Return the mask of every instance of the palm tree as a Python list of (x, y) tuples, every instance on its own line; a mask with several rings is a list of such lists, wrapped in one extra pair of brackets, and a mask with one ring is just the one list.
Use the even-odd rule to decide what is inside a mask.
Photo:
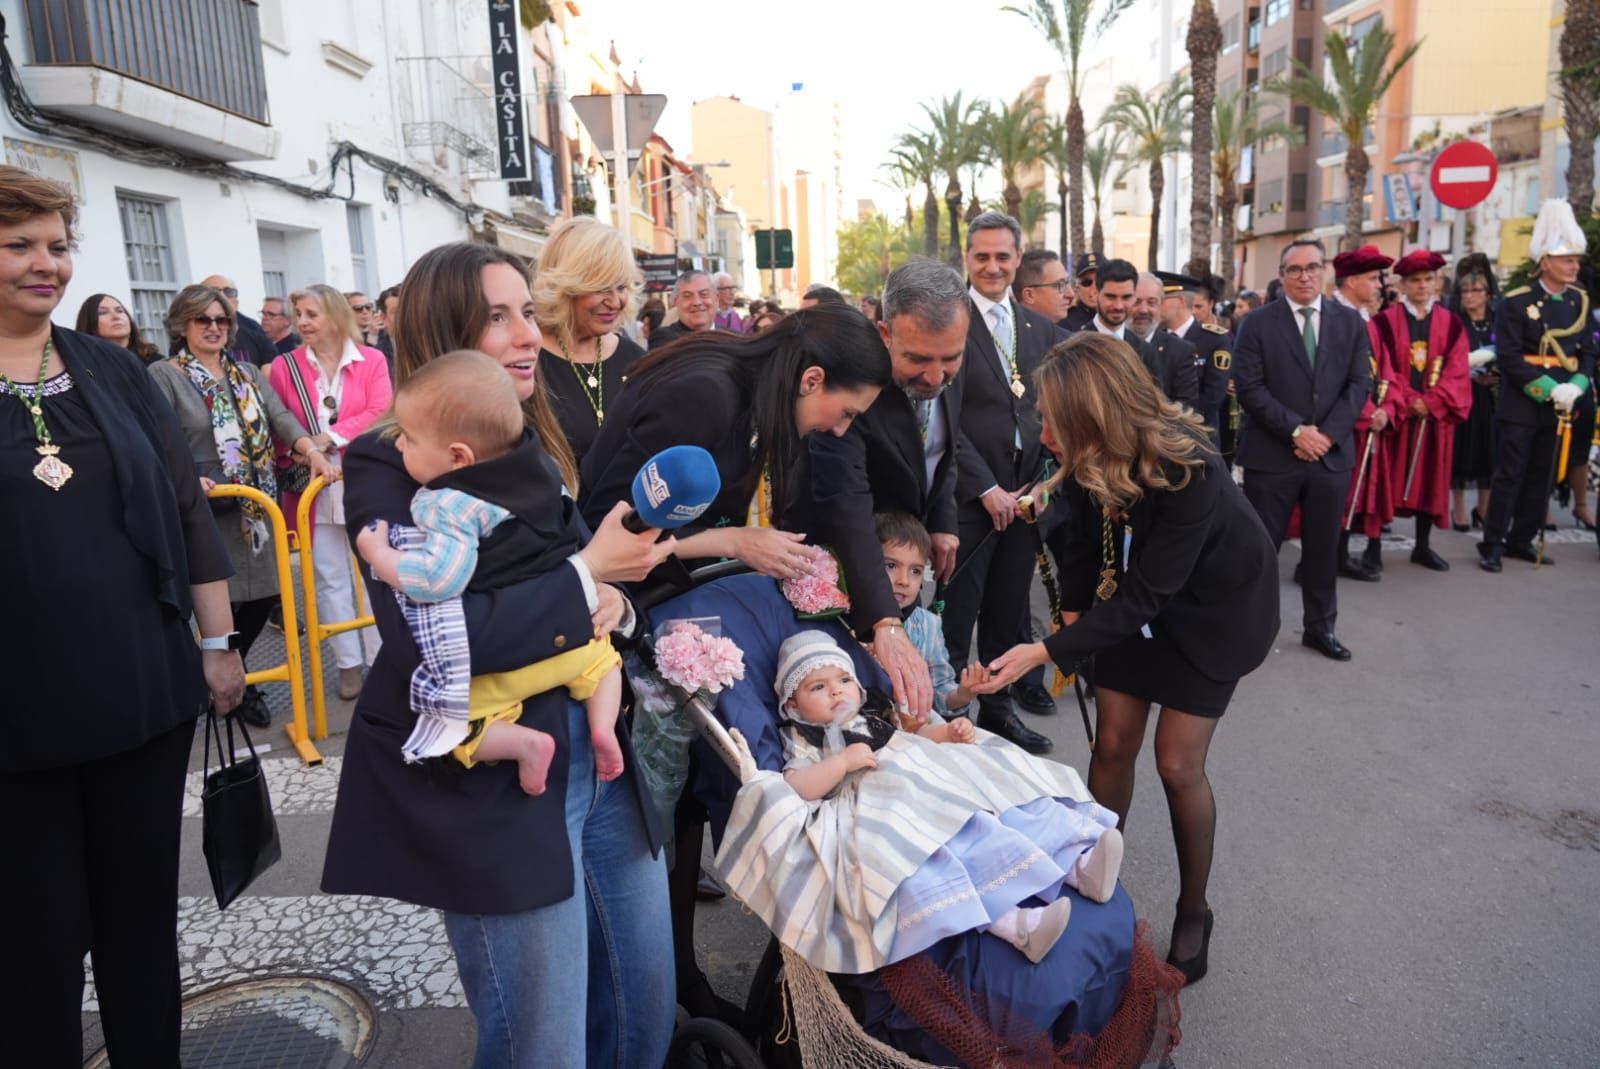
[(1161, 209), (1165, 183), (1165, 157), (1183, 150), (1185, 146), (1185, 130), (1190, 118), (1190, 89), (1176, 78), (1151, 98), (1134, 86), (1126, 84), (1119, 87), (1102, 120), (1102, 125), (1109, 123), (1122, 127), (1128, 138), (1127, 156), (1131, 162), (1144, 164), (1147, 168), (1152, 204), (1148, 258), (1148, 266), (1152, 271), (1158, 267)]
[(904, 226), (909, 235), (914, 223), (914, 215), (912, 196), (921, 183), (910, 159), (900, 154), (899, 150), (891, 150), (890, 158), (881, 165), (889, 185), (904, 197)]
[(1006, 214), (1019, 218), (1023, 194), (1017, 183), (1018, 172), (1040, 160), (1045, 152), (1046, 121), (1038, 99), (1020, 94), (1012, 103), (991, 111), (988, 132), (989, 147), (1000, 172)]
[(1581, 216), (1591, 211), (1595, 193), (1594, 146), (1600, 127), (1600, 0), (1567, 0), (1565, 18), (1559, 44), (1560, 86), (1565, 122), (1571, 149), (1566, 175), (1567, 197), (1575, 212)]
[[(1218, 271), (1232, 286), (1236, 281), (1233, 276), (1233, 259), (1239, 198), (1238, 176), (1246, 152), (1266, 142), (1281, 138), (1294, 145), (1303, 139), (1301, 129), (1289, 123), (1261, 121), (1261, 103), (1258, 93), (1242, 88), (1216, 101), (1213, 122), (1215, 141), (1212, 158), (1217, 191), (1217, 209), (1221, 230), (1218, 255)], [(1190, 275), (1194, 274), (1191, 261)]]
[[(1022, 5), (1007, 4), (1004, 10), (1024, 17), (1056, 52), (1065, 69), (1069, 96), (1066, 145), (1070, 180), (1070, 230), (1072, 254), (1075, 260), (1084, 252), (1083, 202), (1083, 180), (1086, 137), (1081, 100), (1083, 84), (1082, 56), (1086, 45), (1099, 38), (1136, 0), (1030, 0)], [(1093, 18), (1098, 8), (1099, 18)]]
[(1350, 251), (1360, 246), (1366, 205), (1364, 195), (1371, 164), (1365, 149), (1367, 130), (1380, 100), (1423, 43), (1419, 38), (1390, 63), (1396, 37), (1380, 20), (1362, 40), (1353, 43), (1337, 32), (1326, 36), (1326, 55), (1331, 81), (1295, 59), (1293, 78), (1274, 78), (1263, 88), (1320, 113), (1346, 138), (1345, 173), (1348, 193), (1343, 250)]
[(922, 105), (930, 121), (938, 171), (943, 171), (948, 179), (944, 194), (950, 227), (949, 262), (958, 269), (963, 262), (960, 232), (962, 195), (959, 169), (983, 157), (982, 130), (986, 120), (987, 108), (981, 101), (964, 101), (962, 90), (943, 98), (936, 105)]
[(847, 224), (838, 231), (838, 257), (835, 277), (840, 286), (847, 292), (858, 294), (879, 294), (888, 275), (894, 267), (913, 258), (916, 253), (911, 234), (893, 225), (880, 213)]
[(917, 131), (902, 134), (893, 151), (894, 155), (912, 169), (926, 190), (923, 208), (924, 256), (935, 259), (938, 254), (939, 204), (934, 185), (937, 172), (937, 148), (931, 135)]
[(1202, 277), (1209, 268), (1213, 210), (1210, 166), (1213, 150), (1213, 117), (1218, 59), (1222, 44), (1221, 30), (1212, 0), (1193, 0), (1185, 45), (1190, 59), (1190, 76), (1193, 93), (1192, 106), (1193, 120), (1191, 130), (1190, 259), (1184, 271), (1192, 277)]
[(1093, 214), (1091, 248), (1097, 258), (1104, 258), (1104, 240), (1102, 222), (1102, 208), (1104, 195), (1108, 184), (1113, 188), (1131, 171), (1133, 164), (1122, 156), (1123, 132), (1110, 130), (1101, 127), (1094, 143), (1090, 145), (1085, 154), (1086, 168), (1089, 180)]
[(1050, 119), (1047, 125), (1045, 151), (1042, 158), (1057, 175), (1059, 251), (1064, 260), (1071, 251), (1069, 228), (1068, 175), (1071, 163), (1065, 119)]

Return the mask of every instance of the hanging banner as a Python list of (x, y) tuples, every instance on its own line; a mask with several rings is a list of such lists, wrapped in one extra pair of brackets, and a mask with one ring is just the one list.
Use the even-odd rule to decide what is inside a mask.
[(522, 76), (519, 52), (519, 21), (517, 0), (488, 0), (494, 87), (494, 108), (499, 160), (499, 175), (502, 180), (528, 180), (531, 176), (527, 146), (523, 101)]

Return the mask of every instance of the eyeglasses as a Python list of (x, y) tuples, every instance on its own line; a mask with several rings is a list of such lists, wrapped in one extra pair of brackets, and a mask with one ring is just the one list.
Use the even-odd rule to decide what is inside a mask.
[(285, 312), (265, 309), (261, 309), (260, 316), (262, 319), (271, 318), (289, 318)]
[(235, 287), (222, 287), (219, 291), (229, 298), (232, 299), (237, 299), (239, 292)]
[(1036, 283), (1029, 286), (1024, 286), (1024, 288), (1047, 288), (1056, 290), (1058, 294), (1064, 294), (1072, 284), (1066, 278), (1055, 282), (1043, 283)]
[(359, 313), (372, 311), (374, 307), (371, 303), (363, 303), (361, 304), (351, 304), (352, 310)]
[(1488, 292), (1487, 287), (1483, 286), (1462, 286), (1459, 291), (1463, 294), (1482, 294)]
[(721, 293), (728, 292), (736, 292), (736, 286), (729, 285), (731, 286), (721, 286), (717, 287), (717, 292)]
[(1317, 276), (1324, 270), (1325, 265), (1321, 262), (1304, 265), (1292, 265), (1281, 268), (1285, 278), (1299, 278)]
[(221, 328), (227, 328), (233, 321), (231, 317), (223, 316), (194, 316), (191, 321), (193, 324), (204, 327)]

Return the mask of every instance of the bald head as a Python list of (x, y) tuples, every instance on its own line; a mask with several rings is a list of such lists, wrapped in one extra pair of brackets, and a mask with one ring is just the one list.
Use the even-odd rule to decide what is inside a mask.
[(237, 313), (238, 305), (238, 292), (234, 282), (229, 277), (218, 274), (214, 274), (202, 280), (201, 285), (213, 288), (221, 292), (227, 299), (230, 306), (230, 311)]
[(1152, 336), (1156, 328), (1158, 315), (1162, 301), (1164, 290), (1162, 281), (1151, 273), (1145, 272), (1139, 274), (1135, 287), (1134, 298), (1130, 310), (1129, 325), (1134, 332), (1147, 339)]

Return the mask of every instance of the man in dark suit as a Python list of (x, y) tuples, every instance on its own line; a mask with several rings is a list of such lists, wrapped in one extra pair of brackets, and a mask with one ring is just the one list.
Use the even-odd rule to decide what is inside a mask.
[(1234, 377), (1245, 417), (1236, 462), (1245, 469), (1244, 490), (1276, 544), (1281, 544), (1296, 504), (1301, 510), (1303, 644), (1335, 660), (1349, 660), (1352, 654), (1335, 637), (1339, 533), (1355, 456), (1353, 431), (1370, 387), (1370, 342), (1366, 325), (1357, 313), (1320, 295), (1327, 254), (1320, 240), (1298, 240), (1285, 247), (1279, 261), (1285, 299), (1256, 310), (1241, 323), (1234, 355)]
[(1098, 310), (1085, 329), (1113, 336), (1129, 345), (1133, 349), (1162, 390), (1170, 396), (1175, 389), (1189, 398), (1194, 394), (1192, 359), (1189, 367), (1182, 367), (1182, 360), (1170, 360), (1165, 350), (1159, 351), (1130, 328), (1129, 324), (1135, 306), (1139, 274), (1130, 262), (1118, 259), (1103, 261), (1097, 275), (1095, 290)]
[[(1017, 498), (1030, 490), (1043, 474), (1043, 455), (1032, 378), (1047, 351), (1066, 335), (1047, 319), (1015, 303), (1010, 291), (1021, 256), (1022, 235), (1018, 222), (999, 212), (984, 212), (969, 223), (966, 262), (970, 284), (970, 315), (961, 385), (960, 456), (956, 492), (960, 544), (955, 574), (946, 590), (944, 628), (952, 664), (958, 671), (968, 663), (975, 624), (978, 632), (978, 656), (985, 664), (1011, 647), (1024, 627), (1037, 548), (1036, 535), (1019, 518)], [(1037, 754), (1050, 750), (1051, 741), (1024, 726), (1012, 709), (1010, 695), (1004, 692), (981, 699), (978, 724)]]
[(1073, 273), (1075, 292), (1075, 302), (1064, 318), (1058, 321), (1057, 325), (1071, 334), (1090, 327), (1097, 310), (1097, 273), (1102, 261), (1094, 253), (1088, 253), (1076, 259)]
[[(1198, 373), (1198, 402), (1193, 406), (1213, 430), (1213, 442), (1219, 442), (1223, 423), (1223, 410), (1228, 398), (1231, 376), (1233, 336), (1214, 321), (1203, 324), (1195, 313), (1201, 300), (1210, 301), (1204, 281), (1180, 274), (1158, 271), (1153, 273), (1163, 282), (1162, 322), (1167, 329), (1195, 347)], [(1228, 454), (1231, 458), (1231, 434)]]
[(1141, 341), (1152, 356), (1151, 370), (1160, 369), (1159, 383), (1168, 398), (1198, 411), (1199, 405), (1199, 370), (1197, 352), (1194, 345), (1168, 330), (1161, 324), (1160, 311), (1164, 296), (1164, 283), (1154, 274), (1146, 272), (1139, 275), (1129, 319), (1130, 332)]
[(876, 512), (901, 512), (918, 517), (932, 536), (935, 577), (946, 581), (954, 570), (959, 542), (955, 494), (962, 393), (954, 386), (966, 349), (969, 313), (966, 287), (956, 270), (934, 261), (914, 261), (897, 268), (886, 280), (879, 331), (890, 354), (894, 381), (842, 436), (811, 434), (794, 481), (796, 489), (782, 523), (786, 529), (806, 532), (816, 542), (831, 546), (839, 558), (850, 593), (850, 624), (861, 641), (872, 643), (874, 654), (893, 678), (896, 672), (920, 673), (923, 688), (929, 688), (927, 665), (910, 645), (887, 573), (873, 518)]
[(648, 342), (648, 349), (659, 348), (692, 331), (713, 329), (716, 306), (716, 292), (711, 277), (704, 272), (690, 271), (679, 276), (673, 287), (673, 302), (679, 316), (677, 322), (659, 327), (651, 331)]

